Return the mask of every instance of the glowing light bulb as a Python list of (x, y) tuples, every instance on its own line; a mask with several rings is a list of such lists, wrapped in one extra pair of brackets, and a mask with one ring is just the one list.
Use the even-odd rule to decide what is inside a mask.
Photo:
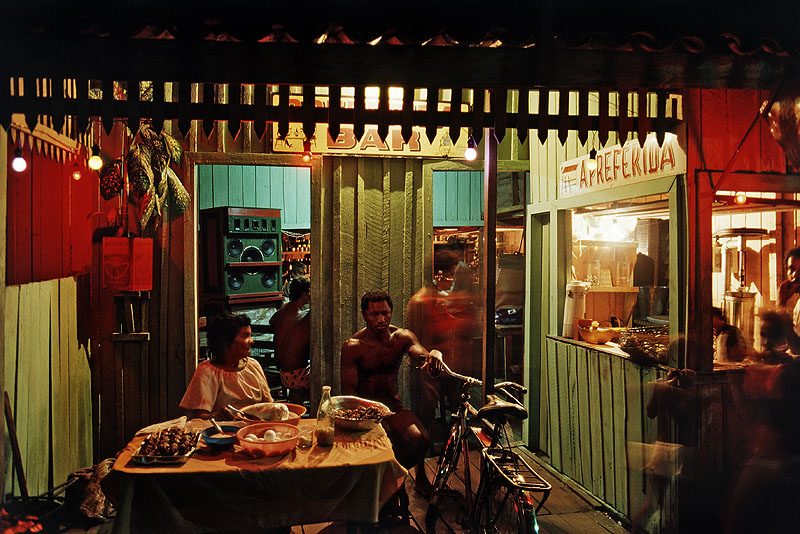
[(73, 167), (72, 175), (71, 175), (74, 180), (80, 180), (82, 176), (82, 174), (79, 168), (77, 163), (75, 163)]
[(477, 155), (476, 144), (474, 138), (470, 137), (468, 141), (468, 145), (464, 153), (464, 159), (468, 161), (472, 161), (476, 159)]
[(23, 156), (22, 151), (19, 147), (14, 152), (15, 156), (12, 162), (12, 166), (13, 170), (17, 172), (21, 172), (25, 171), (27, 167), (27, 163)]
[(747, 196), (745, 192), (737, 192), (734, 198), (734, 202), (739, 205), (745, 204), (747, 200)]
[(312, 159), (311, 144), (310, 140), (307, 139), (303, 141), (303, 148), (302, 161), (306, 163), (310, 162)]
[(99, 146), (95, 144), (92, 148), (92, 155), (88, 161), (88, 165), (90, 169), (97, 171), (101, 169), (103, 165), (103, 161), (99, 153)]
[(597, 166), (597, 152), (594, 148), (590, 151), (589, 155), (589, 159), (587, 162), (587, 166), (590, 171), (592, 171), (596, 170)]

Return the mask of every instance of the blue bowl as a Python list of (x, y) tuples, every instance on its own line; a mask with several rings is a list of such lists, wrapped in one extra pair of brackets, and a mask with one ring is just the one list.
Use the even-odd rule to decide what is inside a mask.
[(222, 428), (223, 432), (231, 435), (228, 437), (214, 437), (214, 435), (219, 433), (213, 425), (205, 429), (201, 432), (202, 438), (207, 444), (217, 446), (226, 446), (237, 442), (236, 432), (241, 428), (239, 426), (222, 424), (219, 426)]

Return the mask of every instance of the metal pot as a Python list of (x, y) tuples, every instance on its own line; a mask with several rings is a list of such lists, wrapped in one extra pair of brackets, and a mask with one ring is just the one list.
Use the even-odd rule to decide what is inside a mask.
[(665, 315), (668, 313), (669, 289), (667, 286), (640, 286), (638, 292), (637, 310), (639, 318), (645, 318), (649, 316), (654, 316)]

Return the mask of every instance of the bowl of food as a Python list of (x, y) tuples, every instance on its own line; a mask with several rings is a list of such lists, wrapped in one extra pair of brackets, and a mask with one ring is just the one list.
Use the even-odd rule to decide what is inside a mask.
[(379, 402), (361, 398), (356, 396), (337, 396), (330, 398), (334, 409), (334, 417), (336, 427), (346, 430), (355, 431), (362, 431), (371, 429), (379, 423), (383, 418), (392, 414), (391, 410), (385, 405)]
[(242, 427), (238, 425), (230, 424), (221, 424), (220, 427), (223, 431), (221, 434), (213, 425), (201, 431), (201, 437), (206, 444), (214, 446), (228, 446), (235, 443), (237, 441), (236, 434)]
[(592, 321), (588, 326), (579, 321), (577, 326), (579, 334), (582, 340), (594, 344), (603, 344), (611, 340), (614, 336), (616, 332), (612, 328), (609, 323), (605, 326), (596, 321)]
[(281, 456), (291, 451), (296, 445), (300, 432), (296, 425), (285, 422), (270, 422), (266, 421), (242, 427), (236, 434), (240, 445), (246, 453), (257, 458), (264, 457)]
[(259, 421), (281, 421), (297, 425), (302, 415), (306, 412), (306, 408), (302, 405), (287, 403), (276, 403), (258, 403), (247, 406), (240, 410), (249, 419)]
[(200, 437), (200, 433), (178, 427), (173, 427), (156, 431), (147, 435), (137, 450), (132, 456), (133, 461), (140, 464), (177, 463), (185, 463), (195, 451)]

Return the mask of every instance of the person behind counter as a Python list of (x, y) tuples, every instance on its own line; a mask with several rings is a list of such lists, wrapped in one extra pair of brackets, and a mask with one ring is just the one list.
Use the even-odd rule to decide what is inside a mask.
[(311, 377), (310, 360), (310, 310), (305, 308), (310, 299), (310, 280), (304, 276), (292, 280), (290, 286), (290, 302), (287, 303), (271, 317), (270, 322), (274, 329), (274, 337), (275, 353), (279, 361), (281, 382), (285, 388), (289, 390), (289, 402), (300, 403), (310, 399), (310, 381)]
[(207, 338), (211, 358), (199, 364), (180, 403), (180, 407), (190, 411), (195, 418), (208, 419), (212, 417), (229, 418), (224, 408), (229, 404), (237, 408), (242, 408), (251, 404), (262, 402), (272, 402), (272, 398), (267, 380), (260, 364), (254, 359), (249, 357), (251, 347), (253, 343), (249, 316), (223, 313), (212, 321), (208, 328)]
[(731, 361), (740, 362), (752, 355), (752, 351), (748, 349), (747, 343), (740, 329), (728, 323), (723, 311), (720, 308), (712, 307), (713, 323), (714, 345), (714, 360), (720, 362)]
[[(441, 370), (442, 355), (438, 350), (429, 351), (422, 346), (413, 332), (390, 324), (392, 315), (392, 300), (388, 293), (378, 290), (365, 293), (361, 300), (361, 308), (366, 327), (357, 332), (343, 344), (341, 351), (341, 382), (342, 394), (359, 396), (384, 403), (395, 414), (383, 419), (382, 424), (390, 438), (397, 461), (407, 469), (418, 466), (416, 479), (419, 484), (430, 483), (419, 468), (430, 445), (430, 435), (417, 416), (404, 407), (398, 395), (397, 375), (403, 356), (406, 352), (412, 361), (418, 363), (432, 375), (437, 376)], [(429, 493), (429, 488), (419, 487), (422, 494)]]

